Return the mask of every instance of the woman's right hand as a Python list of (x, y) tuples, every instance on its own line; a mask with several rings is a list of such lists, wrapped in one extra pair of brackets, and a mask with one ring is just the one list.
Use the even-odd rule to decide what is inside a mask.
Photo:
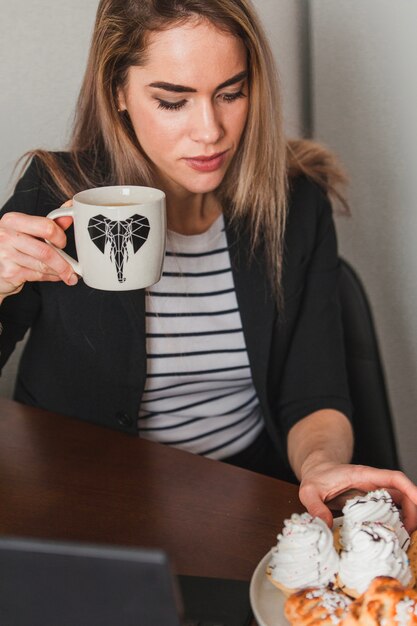
[(60, 218), (55, 221), (45, 217), (28, 215), (16, 212), (10, 212), (3, 215), (0, 221), (0, 301), (6, 296), (18, 293), (27, 281), (63, 281), (68, 285), (74, 285), (78, 282), (78, 278), (71, 266), (53, 247), (46, 243), (45, 238), (60, 249), (64, 248), (66, 244), (65, 230), (72, 223), (72, 219), (67, 217)]

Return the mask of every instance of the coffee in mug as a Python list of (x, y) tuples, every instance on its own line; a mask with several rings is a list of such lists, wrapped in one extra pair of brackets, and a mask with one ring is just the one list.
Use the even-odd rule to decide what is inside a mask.
[(51, 219), (67, 216), (73, 217), (75, 242), (78, 258), (78, 262), (60, 249), (55, 248), (71, 265), (75, 272), (80, 275), (88, 286), (101, 290), (120, 291), (142, 289), (158, 282), (161, 276), (166, 244), (166, 221), (165, 194), (160, 190), (148, 187), (132, 186), (114, 186), (86, 190), (76, 194), (73, 199), (73, 207), (62, 207), (51, 212), (47, 217)]

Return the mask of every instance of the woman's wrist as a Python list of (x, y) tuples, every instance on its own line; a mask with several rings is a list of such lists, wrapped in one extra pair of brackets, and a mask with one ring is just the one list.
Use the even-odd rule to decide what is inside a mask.
[(334, 466), (338, 464), (336, 460), (331, 458), (329, 454), (324, 450), (313, 450), (306, 458), (301, 465), (300, 472), (300, 481), (302, 481), (307, 475), (317, 471), (321, 471)]
[(351, 457), (353, 445), (353, 435), (351, 426), (346, 416), (339, 412), (331, 409), (323, 409), (307, 416), (295, 424), (289, 432), (287, 441), (289, 461), (294, 472), (299, 480), (303, 480), (306, 474), (310, 474), (320, 466), (327, 466), (332, 467), (349, 462)]

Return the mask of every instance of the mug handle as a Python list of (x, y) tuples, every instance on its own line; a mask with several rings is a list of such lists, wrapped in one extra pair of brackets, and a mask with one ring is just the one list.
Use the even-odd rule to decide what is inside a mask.
[[(49, 241), (45, 240), (48, 244), (56, 250), (71, 266), (76, 274), (83, 276), (82, 268), (79, 262), (78, 262), (65, 252), (55, 246)], [(53, 220), (60, 217), (64, 217), (68, 216), (74, 218), (74, 212), (72, 207), (61, 207), (50, 212), (46, 217)]]

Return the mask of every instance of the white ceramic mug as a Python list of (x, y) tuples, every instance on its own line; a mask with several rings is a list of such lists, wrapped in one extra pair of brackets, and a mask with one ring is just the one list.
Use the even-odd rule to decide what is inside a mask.
[(73, 217), (76, 250), (78, 257), (78, 262), (62, 250), (56, 249), (71, 265), (76, 273), (81, 276), (88, 286), (101, 290), (122, 291), (145, 288), (159, 281), (161, 276), (166, 244), (166, 219), (165, 194), (160, 190), (148, 187), (132, 186), (113, 186), (86, 190), (76, 194), (73, 199), (73, 207), (60, 207), (47, 215), (52, 219), (67, 216)]

